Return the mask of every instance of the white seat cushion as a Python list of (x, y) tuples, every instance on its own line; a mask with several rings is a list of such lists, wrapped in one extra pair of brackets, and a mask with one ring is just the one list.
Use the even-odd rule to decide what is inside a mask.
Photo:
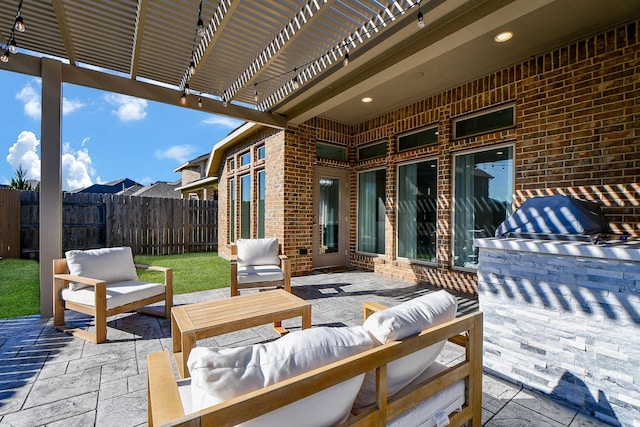
[[(108, 284), (106, 288), (106, 303), (107, 309), (110, 309), (138, 301), (143, 299), (165, 294), (165, 287), (163, 284), (142, 282), (138, 281), (125, 281), (116, 283)], [(61, 293), (63, 300), (91, 306), (95, 306), (95, 295), (93, 286), (76, 290), (64, 288)]]
[(244, 284), (275, 281), (281, 281), (285, 278), (283, 272), (278, 265), (259, 265), (257, 266), (238, 266), (237, 275), (237, 280), (238, 284)]
[[(457, 299), (444, 290), (440, 290), (411, 300), (379, 312), (373, 314), (364, 322), (363, 327), (379, 345), (416, 335), (423, 330), (454, 319), (457, 312)], [(390, 363), (387, 368), (387, 395), (392, 396), (424, 372), (435, 361), (446, 341), (442, 341)], [(368, 372), (366, 376), (361, 390), (356, 400), (354, 407), (358, 408), (370, 405), (375, 402), (375, 372)]]
[[(351, 327), (335, 328), (320, 327), (292, 332), (274, 341), (263, 344), (234, 348), (211, 348), (197, 347), (192, 350), (187, 363), (192, 377), (191, 387), (192, 393), (191, 405), (193, 411), (254, 391), (372, 348), (373, 342), (367, 332), (361, 327)], [(269, 426), (291, 425), (292, 420), (304, 420), (303, 425), (308, 426), (333, 425), (342, 421), (348, 416), (363, 379), (364, 374), (355, 378), (271, 412), (242, 425)], [(332, 410), (322, 410), (317, 408), (329, 408)]]
[(277, 238), (263, 238), (259, 239), (239, 239), (236, 241), (237, 251), (237, 261), (239, 266), (250, 265), (256, 266), (265, 265), (279, 265), (279, 244)]
[[(106, 248), (86, 250), (70, 250), (65, 253), (70, 274), (104, 281), (108, 283), (113, 283), (125, 281), (134, 281), (138, 279), (136, 269), (133, 260), (132, 252), (130, 247), (115, 247), (111, 248)], [(70, 283), (70, 289), (74, 290), (87, 287), (87, 285), (78, 283)]]

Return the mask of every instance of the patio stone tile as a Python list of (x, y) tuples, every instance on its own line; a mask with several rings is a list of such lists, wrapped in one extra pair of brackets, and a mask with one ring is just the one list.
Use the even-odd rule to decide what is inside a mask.
[(87, 412), (74, 416), (57, 421), (48, 423), (46, 427), (84, 427), (94, 425), (96, 416), (96, 410)]
[(35, 382), (24, 405), (25, 408), (30, 408), (57, 401), (66, 399), (99, 390), (101, 373), (101, 367), (73, 372), (62, 375), (58, 377), (44, 379)]
[(130, 358), (132, 359), (122, 360), (112, 363), (102, 365), (102, 377), (114, 380), (120, 378), (126, 378), (130, 376), (137, 375), (139, 374), (137, 363), (134, 358)]
[(99, 391), (99, 400), (105, 400), (120, 396), (128, 393), (128, 378), (124, 377), (115, 380), (101, 381)]
[(97, 404), (97, 392), (90, 392), (57, 401), (24, 409), (20, 411), (5, 415), (2, 421), (3, 426), (12, 426), (19, 427), (45, 425), (53, 422), (70, 419), (78, 415), (96, 410)]
[(579, 412), (569, 425), (569, 427), (605, 427), (610, 425), (595, 418), (589, 416), (585, 414)]
[(561, 423), (567, 426), (574, 418), (578, 411), (557, 403), (552, 400), (547, 398), (543, 398), (540, 394), (533, 391), (523, 389), (514, 397), (513, 401), (525, 407)]
[(31, 385), (27, 385), (12, 389), (8, 389), (0, 390), (0, 415), (8, 414), (14, 412), (19, 411), (22, 407), (24, 403), (28, 396), (28, 394), (31, 389)]
[(483, 399), (482, 406), (494, 414), (499, 412), (507, 403), (517, 395), (520, 390), (520, 387), (498, 378), (491, 377), (487, 375), (483, 375)]
[(64, 361), (59, 363), (55, 362), (55, 363), (47, 361), (47, 362), (40, 371), (38, 376), (38, 380), (42, 380), (48, 378), (52, 378), (60, 376), (66, 373), (68, 368), (68, 362)]
[[(82, 358), (70, 361), (68, 369), (69, 371), (82, 370), (95, 367), (99, 367), (105, 364), (131, 359), (135, 359), (135, 348), (130, 348), (124, 349), (118, 346), (117, 343), (113, 343), (113, 347), (107, 345), (101, 346), (102, 352), (86, 355), (86, 346)], [(90, 345), (96, 347), (101, 345)]]
[(131, 392), (142, 390), (146, 393), (147, 387), (147, 377), (146, 372), (136, 375), (127, 377), (127, 389)]
[(486, 422), (485, 427), (562, 427), (567, 425), (553, 420), (527, 408), (513, 401), (511, 401), (495, 415)]
[(147, 397), (146, 390), (137, 391), (109, 399), (99, 401), (96, 422), (96, 427), (111, 427), (115, 426), (122, 427), (137, 426), (147, 422)]

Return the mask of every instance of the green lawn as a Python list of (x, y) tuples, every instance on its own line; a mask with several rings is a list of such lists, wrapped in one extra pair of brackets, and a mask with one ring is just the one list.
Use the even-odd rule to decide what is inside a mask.
[[(229, 286), (230, 282), (230, 272), (229, 261), (219, 257), (214, 251), (209, 253), (195, 253), (174, 255), (144, 256), (137, 256), (133, 259), (136, 263), (169, 267), (173, 267), (173, 287), (175, 295)], [(0, 264), (0, 318), (8, 318), (27, 315), (39, 314), (39, 265), (37, 261), (20, 259), (1, 259)], [(139, 271), (141, 280), (150, 281), (163, 281), (163, 273)]]

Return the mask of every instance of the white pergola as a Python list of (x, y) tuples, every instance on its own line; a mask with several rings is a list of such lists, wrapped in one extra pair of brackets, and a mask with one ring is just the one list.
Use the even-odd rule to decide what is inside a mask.
[[(42, 77), (40, 248), (41, 315), (48, 318), (52, 313), (52, 259), (61, 257), (61, 113), (62, 83), (71, 83), (282, 128), (319, 116), (353, 125), (400, 106), (456, 86), (555, 47), (640, 17), (640, 0), (336, 0), (4, 0), (0, 5), (0, 28), (2, 51), (7, 47), (18, 8), (28, 30), (14, 34), (18, 49), (0, 69)], [(501, 44), (494, 42), (495, 34), (507, 30), (515, 33), (511, 41)], [(180, 100), (187, 84), (191, 93), (184, 104)], [(201, 36), (195, 29), (199, 16), (203, 24)], [(417, 27), (418, 13), (424, 17), (424, 28)], [(375, 101), (365, 105), (359, 100), (366, 95)], [(348, 53), (349, 65), (343, 66)]]

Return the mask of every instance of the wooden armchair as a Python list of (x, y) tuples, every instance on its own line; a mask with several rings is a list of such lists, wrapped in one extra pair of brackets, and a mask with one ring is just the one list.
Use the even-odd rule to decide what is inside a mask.
[(231, 296), (239, 296), (239, 288), (274, 287), (284, 288), (287, 292), (291, 292), (291, 270), (290, 261), (283, 251), (283, 245), (279, 244), (277, 238), (267, 238), (263, 239), (238, 239), (235, 244), (231, 246)]
[[(131, 249), (127, 247), (121, 248), (108, 248), (83, 251), (67, 251), (66, 258), (53, 260), (54, 296), (54, 327), (78, 337), (94, 343), (100, 343), (106, 341), (106, 317), (125, 312), (134, 311), (169, 318), (173, 303), (172, 268), (134, 264)], [(76, 328), (71, 328), (65, 325), (65, 308), (93, 316), (95, 320), (95, 333)], [(164, 272), (164, 283), (150, 283), (138, 281), (136, 269), (159, 271)], [(165, 307), (160, 313), (143, 307), (161, 301), (165, 301)]]

